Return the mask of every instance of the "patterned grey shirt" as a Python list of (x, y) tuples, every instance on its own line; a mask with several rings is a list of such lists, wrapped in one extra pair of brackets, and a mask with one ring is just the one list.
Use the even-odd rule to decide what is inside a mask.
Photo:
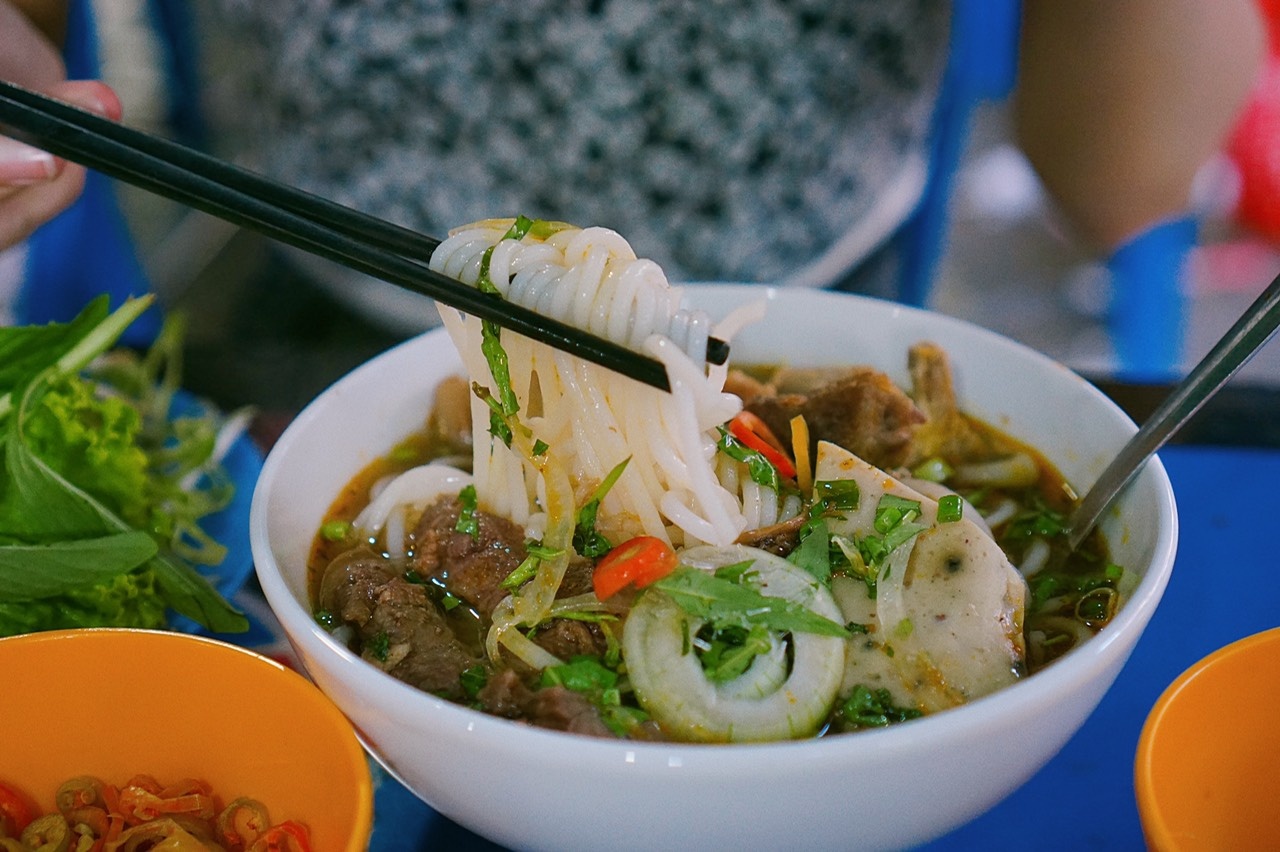
[(206, 30), (229, 45), (232, 61), (212, 73), (211, 111), (229, 153), (283, 180), (432, 234), (478, 218), (519, 214), (616, 228), (644, 255), (662, 264), (672, 280), (784, 281), (809, 268), (808, 284), (829, 284), (842, 276), (906, 215), (918, 194), (929, 125), (945, 60), (949, 12), (946, 0), (702, 0), (522, 0), (484, 3), (465, 0), (217, 0), (202, 11)]

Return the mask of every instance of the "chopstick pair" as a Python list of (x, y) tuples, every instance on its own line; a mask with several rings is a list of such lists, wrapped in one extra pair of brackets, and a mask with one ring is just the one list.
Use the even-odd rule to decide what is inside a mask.
[[(465, 285), (424, 265), (440, 241), (262, 176), (212, 156), (126, 126), (0, 80), (0, 130), (10, 136), (58, 156), (369, 275), (435, 299), (440, 302), (662, 390), (671, 389), (661, 362), (565, 323)], [(720, 365), (727, 359), (728, 344), (713, 338), (708, 343), (707, 360)]]

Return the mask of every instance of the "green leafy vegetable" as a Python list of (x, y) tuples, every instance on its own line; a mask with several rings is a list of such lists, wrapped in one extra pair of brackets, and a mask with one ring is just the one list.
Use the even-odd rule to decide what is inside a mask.
[(830, 536), (828, 527), (825, 521), (820, 518), (807, 524), (802, 532), (798, 545), (787, 557), (788, 561), (803, 569), (825, 586), (829, 587), (831, 578)]
[(526, 558), (500, 583), (501, 587), (509, 591), (514, 591), (535, 576), (542, 561), (554, 558), (562, 554), (560, 550), (543, 546), (539, 541), (528, 541), (526, 545)]
[[(483, 320), (481, 324), (482, 337), (481, 349), (494, 380), (497, 404), (491, 416), (491, 432), (509, 446), (511, 439), (509, 426), (503, 421), (516, 415), (519, 410), (519, 403), (510, 381), (509, 360), (500, 339), (501, 327), (489, 320)], [(489, 247), (483, 254), (476, 287), (482, 292), (497, 296), (501, 295), (489, 276), (489, 268), (493, 247)], [(521, 240), (535, 223), (526, 217), (518, 216), (513, 224), (500, 240)]]
[(1033, 506), (1017, 514), (1010, 522), (1004, 534), (1004, 538), (1014, 539), (1038, 536), (1051, 537), (1065, 535), (1067, 531), (1066, 517), (1061, 513), (1047, 507), (1040, 498), (1036, 497), (1032, 499)]
[(829, 636), (848, 637), (844, 627), (795, 602), (780, 598), (766, 596), (752, 586), (688, 566), (683, 565), (652, 586), (668, 594), (685, 612), (718, 625), (761, 625), (771, 630), (802, 632)]
[(158, 547), (152, 536), (136, 530), (108, 536), (38, 545), (16, 544), (0, 546), (0, 601), (30, 601), (65, 594), (85, 585), (96, 585), (142, 565), (158, 553)]
[(729, 457), (746, 465), (750, 479), (757, 484), (781, 493), (781, 479), (776, 467), (760, 452), (747, 446), (732, 435), (722, 426), (718, 427), (720, 434), (717, 449)]
[(819, 480), (814, 483), (815, 505), (818, 512), (829, 512), (856, 511), (860, 504), (860, 491), (857, 481), (852, 479), (844, 480)]
[(487, 684), (489, 673), (485, 666), (478, 664), (463, 671), (460, 676), (460, 684), (465, 694), (470, 698), (474, 699)]
[(622, 474), (630, 461), (629, 456), (612, 469), (579, 510), (577, 514), (573, 542), (574, 549), (579, 555), (591, 558), (598, 558), (608, 553), (613, 548), (606, 538), (596, 530), (595, 525), (600, 504)]
[(0, 635), (59, 627), (103, 625), (162, 627), (167, 607), (220, 633), (247, 629), (247, 623), (189, 563), (217, 564), (226, 551), (199, 528), (199, 518), (226, 505), (232, 487), (212, 457), (218, 428), (211, 417), (171, 418), (178, 337), (171, 324), (146, 359), (115, 352), (82, 373), (150, 303), (147, 299), (131, 300), (111, 314), (104, 296), (93, 301), (72, 323), (0, 329), (0, 578)]
[(732, 625), (718, 627), (711, 625), (704, 627), (698, 638), (705, 647), (699, 650), (699, 659), (708, 680), (718, 683), (729, 682), (746, 672), (757, 656), (768, 653), (772, 647), (770, 632), (764, 625), (756, 624), (747, 627)]
[(964, 501), (959, 495), (951, 494), (942, 496), (938, 501), (937, 519), (939, 523), (952, 523), (961, 520), (963, 515)]
[(477, 492), (474, 485), (468, 484), (461, 489), (459, 496), (460, 507), (458, 519), (455, 524), (455, 531), (468, 535), (478, 540), (480, 535), (479, 520), (476, 514), (478, 507), (478, 501)]
[(844, 730), (852, 730), (873, 727), (884, 727), (888, 725), (921, 717), (922, 713), (918, 709), (896, 706), (888, 689), (882, 688), (873, 690), (859, 683), (837, 710), (836, 721)]

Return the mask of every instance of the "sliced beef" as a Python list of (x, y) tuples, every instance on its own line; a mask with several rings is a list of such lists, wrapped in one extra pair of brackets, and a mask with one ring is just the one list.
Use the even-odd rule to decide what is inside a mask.
[(455, 498), (444, 498), (431, 506), (423, 513), (415, 532), (416, 537), (414, 567), (422, 575), (433, 579), (454, 595), (470, 604), (486, 618), (508, 593), (500, 585), (526, 558), (523, 529), (509, 520), (480, 510), (475, 511), (479, 535), (456, 531), (462, 503)]
[(912, 382), (912, 394), (927, 417), (926, 422), (917, 429), (912, 453), (907, 462), (913, 463), (933, 457), (979, 459), (988, 457), (993, 451), (990, 440), (975, 428), (960, 410), (953, 383), (949, 360), (943, 348), (929, 342), (922, 342), (910, 348), (908, 355), (908, 367)]
[(476, 699), (484, 710), (491, 714), (511, 719), (523, 718), (534, 693), (515, 670), (503, 669), (492, 676), (477, 694)]
[(598, 708), (585, 696), (561, 686), (554, 686), (533, 690), (513, 671), (508, 669), (495, 674), (478, 694), (477, 699), (488, 713), (512, 719), (522, 720), (539, 727), (594, 736), (614, 738), (614, 734), (603, 722)]
[(794, 416), (803, 415), (808, 427), (812, 452), (820, 439), (833, 442), (878, 467), (887, 469), (900, 466), (908, 456), (914, 428), (925, 420), (925, 416), (908, 395), (900, 389), (881, 371), (860, 367), (846, 372), (836, 379), (807, 394), (793, 393), (757, 396), (746, 407), (762, 418), (774, 433), (786, 443), (790, 443), (790, 421)]
[(615, 738), (613, 732), (604, 724), (598, 708), (586, 697), (562, 686), (551, 686), (534, 692), (527, 708), (529, 722), (537, 726), (555, 730), (600, 737)]
[(458, 641), (439, 610), (428, 598), (423, 587), (394, 574), (383, 560), (367, 549), (357, 549), (334, 560), (325, 571), (321, 581), (319, 605), (356, 631), (364, 659), (395, 677), (420, 689), (454, 699), (464, 697), (460, 682), (461, 673), (483, 662)]
[(595, 625), (580, 621), (565, 619), (555, 619), (539, 629), (533, 638), (537, 644), (563, 660), (568, 661), (581, 656), (603, 657), (607, 650), (607, 643), (599, 628)]
[(593, 588), (592, 577), (595, 563), (591, 560), (575, 554), (570, 560), (556, 594), (557, 598), (567, 598), (591, 592)]

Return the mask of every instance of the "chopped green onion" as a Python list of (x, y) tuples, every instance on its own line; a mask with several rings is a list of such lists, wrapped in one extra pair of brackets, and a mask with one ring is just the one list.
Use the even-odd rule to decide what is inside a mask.
[(921, 505), (919, 501), (900, 497), (887, 493), (882, 495), (877, 505), (874, 521), (874, 526), (877, 532), (885, 534), (902, 524), (912, 522), (921, 515)]
[(341, 520), (333, 520), (325, 523), (321, 528), (321, 535), (326, 541), (339, 542), (346, 539), (351, 530), (351, 526), (350, 522)]
[(860, 503), (860, 491), (856, 480), (847, 480), (819, 480), (814, 483), (815, 505), (820, 506), (822, 511), (856, 511)]
[(912, 476), (918, 479), (938, 483), (943, 483), (954, 473), (954, 469), (943, 459), (939, 457), (933, 457), (922, 462), (912, 470)]
[(962, 517), (964, 504), (962, 498), (957, 494), (943, 495), (938, 501), (937, 519), (939, 523), (951, 523), (959, 521)]

